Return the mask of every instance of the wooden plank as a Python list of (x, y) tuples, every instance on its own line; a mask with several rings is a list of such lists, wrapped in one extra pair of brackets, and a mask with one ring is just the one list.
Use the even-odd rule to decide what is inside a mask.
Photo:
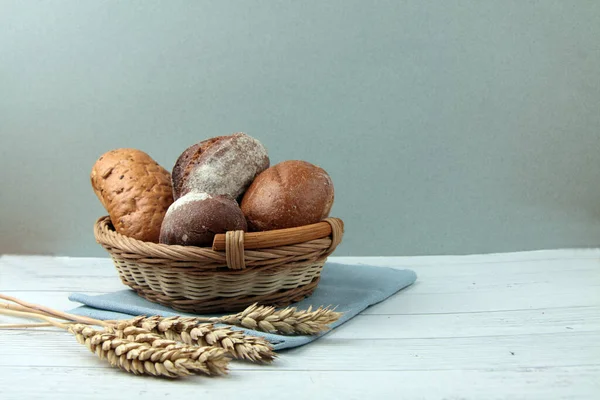
[[(456, 313), (509, 311), (516, 310), (534, 310), (550, 308), (562, 308), (600, 305), (600, 289), (596, 286), (569, 286), (549, 284), (545, 285), (517, 285), (490, 290), (482, 287), (461, 293), (422, 293), (426, 288), (427, 282), (418, 281), (415, 285), (404, 290), (384, 301), (365, 310), (363, 314), (394, 315), (444, 313), (448, 314)], [(68, 293), (75, 292), (93, 292), (90, 288), (102, 287), (94, 284), (92, 279), (83, 280), (80, 288), (73, 287), (67, 291), (49, 292), (42, 289), (56, 287), (50, 284), (32, 283), (26, 282), (18, 287), (33, 287), (37, 286), (41, 288), (32, 291), (6, 290), (1, 291), (25, 300), (63, 309), (75, 307), (79, 304), (67, 302)], [(112, 291), (126, 289), (120, 282), (112, 282)], [(56, 279), (56, 285), (60, 285), (60, 279)]]
[[(333, 331), (327, 336), (333, 339), (343, 339), (364, 338), (387, 339), (425, 338), (432, 337), (441, 338), (502, 335), (537, 334), (570, 332), (587, 332), (600, 331), (600, 306), (593, 307), (577, 307), (535, 310), (524, 310), (487, 313), (464, 313), (397, 315), (361, 314)], [(55, 292), (46, 293), (46, 297), (35, 298), (29, 291), (19, 298), (39, 303), (50, 304), (54, 309), (67, 310), (75, 307), (79, 304), (68, 301), (66, 294)], [(0, 323), (18, 323), (24, 320), (0, 315)]]
[(52, 290), (57, 291), (74, 291), (105, 292), (125, 289), (125, 287), (121, 282), (110, 258), (81, 258), (30, 256), (26, 257), (16, 256), (1, 256), (0, 261), (0, 291), (4, 292), (25, 290), (36, 291)]
[(592, 307), (562, 308), (555, 309), (511, 311), (488, 313), (431, 314), (425, 315), (359, 315), (350, 321), (337, 328), (328, 335), (332, 339), (347, 339), (362, 338), (385, 339), (440, 338), (469, 337), (503, 335), (540, 334), (571, 332), (600, 332), (600, 306)]
[[(562, 279), (572, 277), (580, 280), (582, 275), (600, 282), (600, 261), (593, 258), (577, 260), (540, 260), (501, 264), (492, 270), (482, 268), (483, 264), (470, 264), (454, 265), (450, 268), (443, 264), (429, 265), (405, 265), (384, 259), (379, 260), (376, 265), (403, 268), (414, 268), (419, 274), (419, 280), (443, 285), (448, 290), (447, 280), (451, 278), (456, 283), (481, 284), (509, 284), (553, 282), (558, 278)], [(107, 258), (72, 259), (67, 258), (29, 257), (4, 257), (0, 258), (0, 265), (2, 272), (0, 284), (6, 285), (13, 284), (22, 284), (22, 278), (29, 278), (33, 284), (43, 278), (49, 279), (58, 278), (62, 279), (100, 277), (113, 277), (117, 276), (111, 261)], [(365, 264), (360, 258), (353, 258), (353, 263), (358, 265)]]
[[(281, 352), (278, 361), (271, 366), (259, 366), (235, 363), (234, 367), (238, 369), (313, 370), (336, 371), (362, 370), (366, 371), (449, 370), (458, 369), (467, 370), (491, 368), (498, 369), (557, 367), (581, 365), (595, 365), (600, 363), (600, 332), (573, 332), (564, 333), (471, 337), (391, 339), (338, 339), (326, 336), (309, 345)], [(66, 332), (33, 331), (2, 331), (0, 335), (0, 347), (2, 351), (0, 366), (59, 366), (63, 367), (78, 366), (101, 367), (106, 365), (98, 360)]]
[[(448, 264), (444, 263), (425, 265), (418, 264), (412, 265), (400, 258), (382, 258), (368, 262), (357, 256), (355, 259), (332, 258), (331, 261), (355, 264), (369, 264), (401, 268), (412, 268), (419, 274), (419, 282), (427, 283), (427, 290), (435, 293), (452, 292), (464, 289), (471, 291), (483, 287), (494, 289), (503, 285), (575, 283), (579, 284), (583, 280), (591, 284), (600, 284), (600, 260), (593, 257), (578, 259), (525, 260), (516, 262), (505, 262), (494, 264), (493, 269), (485, 268), (486, 264)], [(92, 290), (100, 291), (107, 285), (120, 284), (117, 274), (109, 258), (75, 258), (27, 257), (1, 256), (0, 261), (0, 290), (14, 290), (25, 283), (33, 285), (29, 290), (47, 288), (55, 280), (59, 280), (53, 290), (70, 290), (90, 285), (91, 277), (96, 285)]]
[[(217, 379), (195, 378), (179, 382), (134, 377), (106, 366), (67, 334), (49, 329), (0, 331), (0, 399), (75, 396), (83, 398), (105, 395), (107, 388), (113, 388), (111, 397), (131, 398), (136, 395), (169, 395), (177, 388), (177, 394), (212, 395), (218, 394), (219, 398), (239, 398), (241, 392), (245, 398), (280, 396), (283, 392), (287, 398), (413, 398), (426, 399), (459, 398), (470, 399), (547, 398), (592, 399), (600, 390), (600, 251), (594, 249), (546, 251), (508, 254), (446, 257), (340, 258), (331, 261), (371, 264), (415, 269), (420, 280), (407, 290), (372, 308), (313, 344), (283, 352), (276, 364), (267, 367), (234, 362), (231, 376)], [(0, 290), (24, 299), (62, 309), (77, 306), (67, 300), (68, 291), (110, 291), (123, 289), (109, 258), (72, 259), (66, 258), (1, 256), (0, 261)], [(255, 382), (269, 382), (258, 390)], [(33, 375), (38, 384), (30, 385)]]
[(455, 255), (409, 256), (373, 256), (355, 257), (347, 256), (333, 257), (339, 262), (361, 263), (379, 265), (397, 265), (406, 267), (410, 266), (451, 265), (461, 264), (462, 265), (472, 264), (483, 265), (491, 265), (501, 263), (518, 263), (532, 261), (573, 260), (593, 260), (600, 261), (600, 248), (582, 248), (580, 249), (558, 249), (514, 252), (483, 254)]
[[(383, 266), (395, 268), (408, 268), (419, 267), (420, 271), (434, 273), (440, 276), (455, 276), (468, 275), (474, 271), (480, 271), (479, 274), (490, 274), (489, 266), (495, 266), (491, 271), (494, 276), (498, 275), (518, 273), (533, 273), (554, 272), (568, 270), (597, 270), (600, 265), (600, 256), (596, 258), (595, 251), (586, 257), (559, 256), (535, 259), (515, 254), (514, 259), (498, 261), (493, 257), (486, 261), (482, 258), (479, 262), (467, 261), (471, 257), (458, 257), (466, 261), (460, 263), (455, 257), (428, 257), (424, 258), (416, 257), (329, 257), (329, 262), (344, 263), (355, 265), (366, 265)], [(74, 268), (83, 271), (95, 276), (102, 275), (112, 275), (114, 268), (109, 257), (78, 258), (39, 256), (19, 256), (1, 255), (0, 260), (0, 266), (3, 273), (7, 274), (11, 272), (9, 267), (16, 268), (15, 272), (23, 270), (56, 268), (55, 273), (65, 273), (72, 274)]]
[[(159, 398), (175, 395), (179, 398), (217, 398), (223, 400), (244, 398), (248, 400), (284, 397), (291, 400), (300, 399), (400, 399), (438, 400), (442, 399), (487, 400), (521, 399), (536, 400), (558, 399), (585, 400), (595, 399), (599, 390), (600, 366), (581, 366), (560, 368), (458, 371), (342, 371), (338, 372), (320, 371), (278, 371), (274, 370), (234, 371), (229, 376), (216, 378), (192, 377), (176, 381), (133, 376), (115, 369), (110, 370), (90, 368), (0, 367), (0, 390), (3, 400), (45, 398), (54, 399), (75, 398), (80, 400), (95, 399), (108, 396), (112, 399)], [(36, 384), (32, 384), (31, 376), (35, 376)]]
[(520, 286), (493, 291), (465, 293), (447, 293), (443, 294), (419, 293), (419, 284), (393, 296), (384, 302), (373, 306), (363, 312), (367, 314), (436, 314), (507, 311), (586, 306), (600, 306), (600, 291), (598, 287), (583, 287), (579, 288), (549, 286), (542, 289), (538, 288), (536, 292), (532, 292), (530, 288)]
[[(584, 306), (600, 304), (600, 263), (593, 257), (574, 262), (558, 261), (531, 261), (514, 264), (499, 264), (501, 268), (488, 271), (475, 265), (455, 265), (451, 273), (443, 266), (432, 266), (415, 268), (419, 276), (416, 284), (380, 304), (365, 311), (372, 314), (405, 314), (473, 312)], [(24, 289), (31, 290), (33, 296), (40, 296), (40, 302), (44, 302), (42, 291), (50, 289), (69, 292), (102, 292), (126, 289), (120, 282), (109, 259), (27, 258), (3, 258), (0, 279), (0, 291), (14, 293)]]
[[(553, 272), (568, 269), (573, 269), (573, 263), (580, 268), (582, 264), (589, 268), (594, 267), (597, 272), (600, 265), (600, 249), (588, 249), (574, 250), (570, 249), (482, 255), (454, 256), (389, 257), (330, 257), (328, 261), (358, 265), (375, 265), (402, 268), (413, 268), (420, 267), (419, 271), (426, 272), (423, 268), (431, 268), (439, 276), (456, 276), (460, 274), (457, 266), (468, 267), (461, 272), (466, 275), (474, 270), (468, 266), (476, 266), (484, 272), (489, 272), (487, 267), (494, 267), (494, 273), (500, 275), (504, 272), (508, 275), (523, 269), (523, 271), (533, 268), (539, 272)], [(115, 276), (114, 268), (109, 257), (72, 258), (68, 257), (0, 255), (0, 285), (10, 276), (18, 272), (22, 276), (24, 268), (29, 274), (32, 269), (37, 273), (44, 269), (52, 269), (52, 273), (73, 275), (73, 268), (87, 276)], [(580, 262), (592, 262), (583, 264)]]

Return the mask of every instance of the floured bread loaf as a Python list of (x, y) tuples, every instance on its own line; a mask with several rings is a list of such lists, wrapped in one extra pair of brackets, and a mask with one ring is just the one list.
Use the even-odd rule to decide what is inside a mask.
[(117, 232), (129, 237), (148, 242), (158, 242), (162, 221), (168, 208), (173, 202), (173, 196), (170, 173), (162, 167), (147, 154), (140, 150), (128, 148), (122, 148), (109, 151), (101, 156), (93, 166), (91, 174), (91, 183), (94, 191), (109, 214), (112, 224)]
[(239, 200), (241, 196), (258, 174), (268, 168), (270, 163), (266, 149), (259, 141), (243, 133), (237, 133), (233, 135), (214, 137), (191, 146), (182, 153), (176, 162), (172, 172), (173, 193), (175, 199), (193, 191), (218, 195), (223, 195), (235, 200)]

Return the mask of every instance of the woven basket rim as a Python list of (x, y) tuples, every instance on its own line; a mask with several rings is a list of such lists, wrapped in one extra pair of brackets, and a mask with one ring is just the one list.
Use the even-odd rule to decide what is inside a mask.
[[(94, 225), (94, 233), (96, 241), (112, 253), (112, 249), (124, 250), (128, 253), (151, 257), (165, 257), (172, 260), (202, 258), (202, 259), (213, 258), (217, 261), (222, 259), (227, 252), (214, 250), (210, 247), (171, 245), (143, 241), (120, 234), (114, 228), (109, 215), (98, 217)], [(340, 218), (331, 217), (322, 221), (329, 222), (332, 226), (336, 226), (335, 230), (337, 238), (332, 243), (331, 253), (341, 241), (343, 233), (343, 222)], [(301, 242), (291, 246), (272, 246), (259, 249), (245, 250), (246, 253), (259, 252), (262, 250), (267, 250), (288, 248), (321, 241), (332, 236), (329, 235), (322, 238), (305, 242)]]

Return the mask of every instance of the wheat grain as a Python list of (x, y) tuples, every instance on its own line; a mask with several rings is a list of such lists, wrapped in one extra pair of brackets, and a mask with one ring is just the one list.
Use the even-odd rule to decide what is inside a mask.
[(204, 347), (190, 346), (170, 340), (144, 330), (136, 332), (132, 331), (126, 332), (111, 328), (101, 331), (84, 324), (77, 324), (67, 327), (80, 343), (84, 344), (101, 359), (105, 359), (112, 365), (135, 374), (145, 374), (175, 378), (194, 374), (217, 375), (226, 374), (229, 360), (224, 349), (213, 347)]
[(236, 359), (267, 363), (273, 361), (275, 354), (270, 343), (263, 338), (247, 335), (242, 332), (225, 327), (216, 327), (210, 323), (199, 323), (198, 318), (186, 317), (167, 317), (153, 316), (151, 317), (138, 317), (128, 320), (118, 321), (115, 327), (130, 335), (136, 332), (140, 333), (144, 331), (152, 332), (163, 336), (167, 339), (181, 342), (189, 345), (204, 346), (212, 346), (225, 349), (230, 355)]
[(214, 322), (219, 322), (231, 325), (239, 326), (255, 330), (288, 335), (302, 334), (307, 335), (314, 335), (329, 330), (328, 325), (336, 321), (341, 317), (342, 313), (333, 311), (333, 309), (320, 307), (313, 311), (311, 306), (306, 310), (302, 310), (298, 311), (296, 308), (290, 307), (277, 311), (274, 307), (268, 306), (260, 306), (253, 304), (240, 313), (213, 319)]

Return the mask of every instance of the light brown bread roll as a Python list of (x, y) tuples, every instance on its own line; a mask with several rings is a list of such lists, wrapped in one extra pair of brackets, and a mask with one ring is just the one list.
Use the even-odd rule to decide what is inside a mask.
[(249, 231), (261, 231), (294, 227), (315, 223), (320, 221), (328, 216), (334, 201), (334, 188), (331, 178), (324, 169), (305, 161), (292, 160), (282, 162), (266, 170), (258, 175), (245, 193), (240, 206), (247, 220)]
[(205, 246), (212, 245), (215, 234), (238, 230), (247, 231), (246, 221), (242, 212), (236, 201), (224, 196), (212, 195), (206, 193), (190, 192), (176, 200), (169, 208), (163, 221), (160, 236), (160, 243), (172, 245)]
[(109, 214), (112, 224), (117, 232), (129, 237), (148, 242), (158, 242), (162, 221), (168, 208), (173, 202), (172, 188), (170, 173), (162, 167), (147, 154), (140, 150), (128, 148), (122, 148), (109, 151), (101, 156), (93, 166), (91, 174), (91, 183), (94, 191)]
[(229, 136), (220, 136), (208, 139), (187, 148), (180, 156), (173, 167), (172, 176), (175, 200), (191, 191), (208, 193), (215, 195), (223, 195), (238, 200), (257, 175), (269, 167), (270, 163), (266, 148), (257, 140), (248, 135), (241, 133), (237, 133)]

